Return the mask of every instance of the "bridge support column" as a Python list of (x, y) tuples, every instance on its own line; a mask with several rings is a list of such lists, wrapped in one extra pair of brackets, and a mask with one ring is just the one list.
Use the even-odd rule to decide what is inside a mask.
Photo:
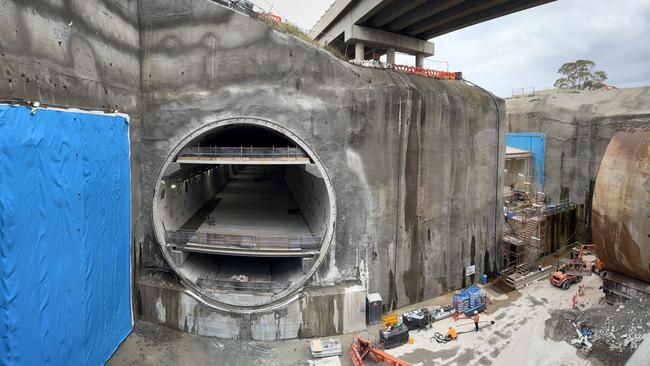
[(416, 67), (424, 67), (424, 59), (425, 55), (421, 53), (417, 53), (416, 56)]
[(363, 42), (357, 42), (355, 45), (355, 60), (359, 61), (363, 61), (365, 57), (365, 46)]
[(395, 48), (390, 47), (387, 51), (387, 63), (393, 65), (395, 64)]

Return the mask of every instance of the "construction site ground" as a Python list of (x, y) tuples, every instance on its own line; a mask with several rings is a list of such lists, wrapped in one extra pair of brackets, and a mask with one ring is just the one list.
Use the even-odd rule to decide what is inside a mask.
[[(486, 287), (493, 300), (486, 313), (481, 314), (481, 322), (495, 321), (493, 325), (474, 333), (472, 320), (448, 318), (434, 323), (429, 329), (410, 332), (415, 342), (389, 350), (390, 354), (417, 365), (624, 365), (638, 346), (646, 335), (650, 332), (650, 312), (644, 304), (627, 302), (624, 306), (605, 304), (601, 288), (602, 280), (596, 275), (583, 278), (584, 296), (579, 296), (577, 311), (572, 309), (572, 298), (578, 288), (576, 284), (566, 291), (552, 286), (547, 280), (536, 281), (521, 290), (504, 293), (491, 286)], [(146, 323), (138, 322), (132, 333), (109, 360), (108, 365), (315, 365), (350, 365), (349, 345), (355, 335), (351, 334), (335, 337), (342, 342), (344, 354), (337, 360), (315, 363), (309, 352), (309, 340), (298, 340), (269, 342), (226, 340), (197, 336)], [(584, 321), (594, 332), (594, 347), (587, 355), (569, 343), (576, 336), (571, 322), (575, 320)], [(470, 331), (459, 335), (458, 340), (441, 344), (432, 339), (436, 331), (446, 335), (448, 327), (453, 325), (459, 332)], [(398, 314), (421, 307), (448, 304), (451, 300), (451, 293), (399, 310)], [(380, 326), (372, 326), (367, 331), (357, 334), (376, 341)], [(366, 365), (374, 364), (367, 360)]]

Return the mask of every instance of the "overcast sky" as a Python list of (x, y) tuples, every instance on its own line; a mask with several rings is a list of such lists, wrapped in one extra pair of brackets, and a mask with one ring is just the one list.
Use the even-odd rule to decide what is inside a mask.
[[(510, 97), (514, 88), (534, 87), (538, 90), (551, 87), (558, 76), (556, 72), (562, 63), (579, 59), (590, 59), (609, 75), (608, 84), (623, 87), (650, 85), (650, 0), (560, 0), (555, 2), (486, 22), (433, 39), (437, 53), (428, 59), (448, 61), (452, 71), (462, 71), (465, 78), (484, 87), (502, 97)], [(268, 9), (273, 6), (273, 11), (304, 29), (310, 29), (334, 0), (253, 0), (258, 6)], [(446, 64), (429, 61), (424, 64), (428, 68), (446, 69)], [(413, 57), (398, 57), (398, 63), (414, 64)]]

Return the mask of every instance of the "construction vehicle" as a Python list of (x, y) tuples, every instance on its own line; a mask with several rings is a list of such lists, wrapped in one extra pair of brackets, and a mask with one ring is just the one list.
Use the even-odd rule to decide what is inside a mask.
[(557, 271), (552, 273), (549, 279), (552, 284), (557, 287), (560, 287), (566, 290), (574, 283), (580, 283), (584, 276), (587, 276), (591, 274), (592, 266), (589, 266), (583, 259), (585, 252), (595, 252), (595, 245), (591, 244), (581, 244), (578, 254), (572, 253), (572, 259), (560, 259)]
[(606, 277), (607, 273), (606, 267), (604, 262), (598, 258), (596, 258), (592, 263), (591, 269), (592, 273), (595, 273), (599, 275), (603, 278)]

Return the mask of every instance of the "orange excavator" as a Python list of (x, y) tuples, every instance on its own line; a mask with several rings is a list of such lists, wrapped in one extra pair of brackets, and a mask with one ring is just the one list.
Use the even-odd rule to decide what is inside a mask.
[(568, 290), (573, 283), (579, 283), (585, 275), (589, 275), (593, 272), (600, 273), (604, 273), (605, 265), (601, 260), (597, 259), (592, 263), (586, 263), (583, 258), (586, 251), (595, 252), (595, 245), (591, 244), (582, 244), (576, 257), (573, 254), (571, 259), (560, 259), (557, 271), (552, 273), (549, 280), (555, 286)]

